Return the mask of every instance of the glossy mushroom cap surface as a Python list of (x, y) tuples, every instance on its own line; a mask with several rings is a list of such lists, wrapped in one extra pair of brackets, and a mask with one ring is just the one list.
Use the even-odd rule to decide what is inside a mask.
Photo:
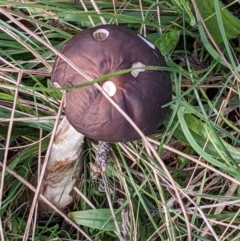
[[(120, 26), (112, 25), (105, 25), (85, 30), (71, 38), (63, 47), (61, 52), (83, 71), (93, 79), (100, 77), (106, 74), (126, 69), (148, 66), (166, 66), (164, 58), (153, 44), (135, 32)], [(111, 97), (137, 125), (145, 135), (152, 133), (162, 122), (167, 112), (168, 108), (161, 108), (171, 100), (172, 90), (170, 78), (168, 73), (164, 71), (155, 71), (140, 69), (136, 69), (131, 72), (118, 76), (112, 77), (100, 83), (102, 87)], [(139, 135), (125, 118), (121, 114), (93, 84), (86, 87), (73, 89), (66, 91), (66, 101), (65, 112), (68, 120), (75, 129), (89, 138), (101, 141), (114, 142), (125, 142), (140, 139)], [(52, 78), (52, 82), (57, 83), (62, 87), (67, 87), (81, 84), (88, 81), (78, 73), (64, 61), (57, 56), (53, 69)]]

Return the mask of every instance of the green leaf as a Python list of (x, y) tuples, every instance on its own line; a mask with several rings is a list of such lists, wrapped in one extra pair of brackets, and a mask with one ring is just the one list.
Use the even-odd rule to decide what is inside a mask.
[(191, 26), (193, 26), (197, 23), (196, 22), (195, 18), (191, 10), (191, 8), (189, 2), (190, 1), (184, 0), (172, 0), (172, 2), (175, 6), (175, 10), (178, 12), (184, 12), (186, 16), (186, 20), (190, 23)]
[(14, 99), (12, 95), (4, 93), (0, 93), (0, 99), (2, 100), (13, 101)]
[(160, 51), (163, 56), (167, 55), (167, 54), (175, 48), (179, 41), (180, 35), (180, 31), (172, 30), (167, 32), (166, 32), (158, 38), (155, 44)]
[[(220, 140), (213, 135), (211, 130), (209, 126), (203, 122), (191, 115), (183, 112), (182, 107), (178, 111), (178, 119), (181, 125), (177, 127), (174, 132), (174, 136), (178, 139), (182, 141), (187, 144), (191, 144), (191, 145), (197, 153), (214, 165), (223, 169), (231, 175), (236, 171), (231, 168), (232, 165), (235, 166), (235, 164), (240, 162), (240, 148), (235, 147), (229, 144), (222, 139)], [(173, 126), (177, 124), (174, 120)], [(233, 160), (230, 166), (231, 159)], [(205, 144), (208, 139), (207, 145)]]
[[(215, 159), (213, 154), (219, 154), (214, 145), (213, 144), (212, 146), (210, 141), (205, 147), (206, 139), (205, 137), (199, 138), (199, 135), (194, 135), (194, 132), (193, 132), (189, 129), (188, 124), (185, 120), (184, 108), (179, 108), (178, 112), (177, 113), (180, 124), (185, 137), (188, 143), (191, 143), (192, 148), (202, 157), (207, 161), (213, 165), (228, 173), (228, 174), (233, 176), (237, 179), (239, 180), (239, 175), (238, 171), (234, 166), (230, 166), (225, 163), (222, 161)], [(199, 144), (199, 139), (202, 142), (200, 143)], [(210, 143), (211, 147), (209, 149), (209, 145)]]
[[(227, 154), (227, 151), (229, 152), (233, 159), (239, 163), (240, 159), (240, 148), (237, 148), (229, 144), (222, 139), (221, 140), (221, 144), (219, 141), (212, 132), (208, 125), (202, 122), (193, 116), (189, 114), (184, 114), (184, 118), (189, 129), (190, 129), (194, 136), (198, 136), (197, 140), (198, 139), (201, 138), (205, 143), (207, 139), (208, 141), (208, 145), (207, 143), (208, 148), (208, 152), (217, 158), (226, 159), (224, 160), (229, 160), (229, 158)], [(224, 146), (227, 150), (228, 151), (224, 150), (223, 148)], [(202, 143), (199, 140), (200, 145), (204, 143)]]
[[(8, 166), (9, 169), (14, 170), (17, 166), (22, 164), (24, 161), (28, 160), (32, 160), (39, 152), (39, 143), (37, 142), (31, 145), (30, 145), (20, 152), (19, 155), (17, 155), (15, 159), (14, 158)], [(49, 138), (45, 138), (41, 143), (41, 150), (42, 152), (46, 150), (48, 146), (49, 142)], [(11, 176), (12, 175), (7, 172), (5, 174), (7, 178), (7, 176)]]
[[(73, 219), (76, 223), (85, 226), (96, 229), (107, 231), (114, 231), (116, 230), (114, 222), (112, 218), (111, 210), (109, 209), (91, 209), (93, 210), (79, 211), (75, 212), (71, 212), (68, 214), (69, 218)], [(120, 230), (122, 229), (122, 222), (120, 213), (116, 214), (115, 213), (115, 217), (119, 226)]]
[[(224, 145), (233, 159), (238, 163), (240, 162), (240, 148), (232, 146), (223, 140), (220, 141), (223, 143), (219, 143), (219, 141), (212, 135), (208, 134), (212, 132), (211, 131), (207, 124), (204, 123), (193, 116), (189, 114), (184, 114), (184, 120), (191, 134), (199, 145), (202, 147), (205, 147), (205, 151), (209, 154), (210, 154), (216, 158), (228, 158), (228, 157), (227, 153), (223, 150), (221, 145)], [(186, 136), (186, 134), (181, 128), (177, 128), (174, 133), (174, 136), (180, 140), (187, 144), (189, 144), (188, 139)], [(206, 146), (205, 145), (207, 139), (209, 141), (208, 142)]]
[(225, 30), (226, 36), (229, 39), (234, 38), (238, 36), (240, 32), (240, 21), (228, 11), (220, 1), (219, 2), (219, 6), (221, 10), (220, 13), (221, 13), (222, 21), (223, 25), (221, 25), (217, 19), (216, 14), (216, 10), (214, 4), (214, 0), (196, 0), (195, 2), (202, 17), (205, 21), (205, 23), (209, 31), (216, 42), (217, 43), (222, 43), (223, 41), (220, 28), (223, 28)]

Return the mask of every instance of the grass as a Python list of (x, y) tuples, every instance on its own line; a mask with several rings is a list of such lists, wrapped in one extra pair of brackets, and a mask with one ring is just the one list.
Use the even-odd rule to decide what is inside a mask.
[[(238, 1), (231, 1), (228, 7), (236, 19), (229, 18), (229, 13), (218, 0), (210, 1), (215, 10), (209, 17), (210, 6), (204, 13), (200, 6), (204, 1), (195, 0), (143, 1), (86, 1), (73, 4), (66, 0), (9, 2), (0, 0), (0, 120), (1, 212), (1, 240), (23, 240), (26, 232), (30, 240), (142, 240), (240, 240), (239, 213), (240, 147), (239, 52), (239, 33), (232, 29), (234, 24), (238, 27), (240, 14)], [(75, 197), (74, 205), (64, 213), (57, 211), (51, 215), (34, 214), (29, 230), (27, 223), (31, 203), (27, 197), (30, 177), (39, 164), (45, 157), (51, 148), (49, 144), (58, 115), (64, 115), (59, 110), (61, 94), (51, 88), (50, 79), (51, 71), (56, 55), (55, 49), (59, 50), (70, 37), (86, 28), (106, 23), (118, 24), (137, 31), (146, 37), (159, 48), (166, 59), (173, 86), (173, 99), (170, 104), (170, 110), (162, 126), (145, 140), (128, 143), (112, 143), (110, 162), (106, 172), (101, 178), (94, 180), (90, 177), (89, 163), (94, 161), (96, 152), (96, 142), (86, 139), (83, 157), (83, 173), (73, 192)], [(110, 220), (109, 228), (97, 228), (97, 224), (105, 224), (107, 215), (112, 213), (119, 225)], [(67, 217), (70, 212), (69, 217), (82, 225), (77, 225)], [(217, 35), (212, 29), (218, 29)], [(86, 211), (85, 214), (74, 211)], [(85, 216), (77, 219), (80, 214)], [(82, 229), (87, 236), (82, 235)]]

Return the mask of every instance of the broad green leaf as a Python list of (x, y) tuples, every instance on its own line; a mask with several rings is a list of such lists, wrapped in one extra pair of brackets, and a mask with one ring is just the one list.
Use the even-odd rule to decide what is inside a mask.
[(1, 93), (0, 91), (0, 99), (2, 100), (13, 101), (14, 100), (13, 96), (5, 93)]
[(178, 12), (184, 12), (186, 17), (186, 18), (192, 27), (193, 26), (196, 24), (196, 21), (191, 9), (190, 5), (188, 0), (172, 0), (172, 2), (175, 6), (175, 10)]
[[(218, 154), (213, 144), (209, 149), (208, 145), (205, 146), (206, 139), (204, 136), (201, 140), (201, 137), (200, 139), (202, 142), (205, 138), (205, 142), (199, 143), (199, 137), (200, 136), (194, 135), (194, 133), (189, 128), (187, 122), (185, 121), (183, 108), (179, 108), (178, 113), (177, 113), (180, 124), (185, 137), (188, 143), (191, 143), (191, 147), (203, 158), (210, 163), (215, 166), (226, 172), (230, 175), (235, 177), (235, 178), (239, 180), (239, 173), (237, 169), (233, 166), (228, 166), (227, 163), (226, 163), (215, 158), (213, 154)], [(210, 144), (211, 142), (207, 143)], [(211, 154), (209, 152), (210, 150)]]
[(208, 126), (208, 125), (202, 122), (193, 116), (188, 114), (186, 115), (185, 113), (184, 118), (190, 130), (200, 137), (205, 141), (209, 140), (208, 141), (208, 145), (209, 153), (218, 158), (222, 158), (229, 159), (227, 155), (225, 150), (223, 150), (222, 145), (224, 145), (229, 152), (233, 159), (240, 161), (240, 148), (237, 148), (229, 144), (222, 139), (221, 140), (222, 144), (218, 142), (220, 141), (212, 134), (212, 132)]
[[(72, 219), (78, 224), (92, 228), (100, 230), (110, 231), (114, 231), (116, 230), (114, 222), (112, 218), (111, 210), (109, 209), (93, 209), (91, 210), (72, 212), (71, 212), (67, 215)], [(115, 215), (116, 219), (120, 229), (122, 229), (122, 222), (120, 213), (119, 213)]]
[(205, 23), (209, 31), (216, 42), (217, 43), (222, 43), (223, 41), (221, 33), (220, 28), (224, 28), (226, 36), (229, 39), (234, 38), (238, 36), (240, 32), (240, 21), (228, 11), (220, 1), (219, 0), (219, 5), (221, 10), (221, 14), (223, 25), (219, 24), (219, 22), (217, 19), (216, 14), (216, 10), (214, 4), (214, 0), (195, 0), (196, 3), (199, 11), (202, 17), (205, 21)]
[[(194, 117), (190, 115), (189, 115), (184, 114), (184, 118), (186, 122), (189, 126), (188, 127), (194, 137), (199, 144), (199, 145), (203, 147), (206, 142), (206, 141), (209, 136), (210, 130), (207, 126), (207, 125), (202, 122)], [(206, 147), (205, 146), (205, 151), (215, 157), (218, 158), (224, 157), (227, 158), (227, 157), (226, 153), (222, 150), (218, 141), (211, 136), (211, 140), (210, 138)], [(227, 143), (223, 140), (222, 141), (223, 145), (225, 146), (234, 160), (239, 163), (240, 161), (240, 148), (235, 147)], [(177, 130), (175, 134), (176, 134), (176, 138), (177, 137), (186, 143), (187, 143), (187, 140), (182, 131)], [(192, 120), (192, 124), (190, 124), (191, 122)]]
[(167, 55), (167, 54), (175, 48), (179, 41), (180, 35), (180, 31), (170, 30), (172, 31), (170, 31), (163, 33), (164, 34), (160, 36), (155, 43), (155, 44), (160, 51), (163, 56)]
[[(189, 132), (194, 139), (197, 144), (202, 148), (204, 147), (204, 151), (214, 157), (220, 159), (224, 160), (222, 159), (228, 160), (230, 159), (225, 151), (222, 147), (222, 145), (226, 148), (233, 159), (238, 163), (240, 162), (240, 148), (235, 147), (229, 144), (223, 140), (221, 140), (221, 144), (218, 139), (212, 135), (211, 136), (211, 131), (207, 124), (204, 123), (193, 116), (189, 114), (184, 114), (182, 118), (182, 123), (184, 122), (188, 129), (187, 131), (183, 129), (177, 128), (174, 133), (175, 137), (186, 143), (191, 143), (191, 147), (193, 142), (191, 141), (187, 132)], [(217, 162), (219, 167), (220, 163), (215, 161), (215, 165)], [(227, 167), (223, 164), (222, 163), (221, 166), (225, 166), (224, 169)], [(206, 147), (205, 145), (206, 141), (208, 141)]]

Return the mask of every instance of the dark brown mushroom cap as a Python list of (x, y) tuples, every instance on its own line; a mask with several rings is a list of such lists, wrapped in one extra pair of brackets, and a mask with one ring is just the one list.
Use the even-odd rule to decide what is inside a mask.
[[(61, 51), (68, 58), (83, 71), (93, 79), (100, 77), (108, 73), (140, 66), (166, 66), (163, 56), (160, 53), (153, 45), (141, 36), (134, 32), (126, 28), (114, 25), (105, 25), (85, 30), (71, 38), (64, 46)], [(112, 77), (100, 84), (112, 98), (136, 124), (146, 136), (154, 131), (162, 122), (167, 112), (167, 108), (161, 107), (171, 100), (172, 91), (170, 78), (168, 73), (164, 71), (153, 71), (140, 69), (118, 76)], [(69, 90), (66, 94), (66, 104), (65, 111), (67, 118), (75, 129), (90, 138), (97, 140), (112, 142), (124, 142), (139, 139), (139, 135), (129, 123), (95, 86), (91, 85), (86, 87)], [(88, 81), (78, 73), (64, 61), (58, 57), (53, 68), (52, 79), (52, 83), (56, 82), (62, 87), (67, 87), (77, 85)], [(117, 87), (109, 92), (108, 88)]]

